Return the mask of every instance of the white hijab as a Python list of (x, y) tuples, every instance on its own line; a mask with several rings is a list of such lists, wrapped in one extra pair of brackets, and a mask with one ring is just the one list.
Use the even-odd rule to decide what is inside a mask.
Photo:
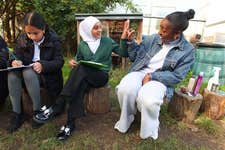
[(88, 45), (90, 49), (93, 53), (95, 53), (100, 44), (100, 38), (98, 39), (97, 40), (94, 36), (93, 38), (92, 32), (91, 32), (93, 28), (96, 23), (101, 22), (98, 19), (92, 16), (90, 16), (86, 18), (82, 21), (81, 22), (79, 26), (80, 37), (81, 36), (83, 40), (84, 41), (88, 44)]

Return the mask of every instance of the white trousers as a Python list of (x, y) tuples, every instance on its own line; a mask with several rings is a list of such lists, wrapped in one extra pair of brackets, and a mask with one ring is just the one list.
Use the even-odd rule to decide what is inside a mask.
[(134, 115), (136, 114), (137, 108), (141, 113), (141, 121), (140, 136), (143, 140), (144, 139), (151, 137), (154, 139), (158, 139), (159, 119), (160, 107), (163, 102), (163, 98), (166, 92), (166, 86), (160, 82), (156, 81), (150, 81), (143, 85), (142, 87), (142, 81), (145, 75), (145, 73), (139, 72), (132, 72), (128, 74), (120, 81), (120, 84), (116, 87), (116, 91), (121, 110), (120, 118), (115, 125), (114, 128), (123, 133), (127, 132), (131, 124), (134, 120)]

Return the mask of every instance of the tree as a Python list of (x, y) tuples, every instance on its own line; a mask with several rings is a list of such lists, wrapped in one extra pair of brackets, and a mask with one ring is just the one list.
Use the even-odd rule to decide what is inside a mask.
[(28, 8), (31, 8), (32, 10), (32, 5), (30, 1), (28, 0), (2, 0), (0, 3), (0, 17), (3, 23), (2, 27), (3, 33), (3, 35), (5, 39), (9, 45), (13, 44), (15, 42), (16, 36), (20, 30), (19, 24), (17, 24), (24, 13), (24, 11), (28, 10)]
[[(8, 7), (10, 6), (9, 10), (13, 9), (16, 11), (4, 12), (5, 13), (0, 12), (0, 15), (4, 14), (4, 22), (9, 22), (7, 20), (7, 16), (18, 16), (15, 18), (10, 18), (12, 22), (16, 20), (20, 21), (21, 15), (28, 11), (34, 10), (38, 12), (45, 18), (47, 22), (62, 38), (64, 42), (64, 46), (65, 52), (75, 53), (74, 52), (76, 49), (76, 30), (75, 13), (101, 13), (105, 12), (107, 8), (111, 9), (115, 7), (117, 3), (126, 6), (133, 11), (137, 11), (131, 4), (131, 0), (74, 0), (47, 0), (49, 1), (43, 0), (3, 0), (3, 6)], [(7, 34), (12, 32), (9, 32), (15, 30), (16, 26), (13, 27), (9, 26), (10, 30), (6, 30), (7, 26), (3, 26), (4, 30)], [(7, 3), (12, 3), (15, 5), (10, 5)], [(15, 40), (15, 38), (9, 38), (10, 39)], [(16, 28), (21, 29), (21, 26)], [(2, 2), (0, 6), (2, 9)]]
[(47, 21), (52, 28), (54, 28), (61, 37), (63, 37), (65, 48), (67, 52), (74, 53), (75, 50), (76, 52), (76, 29), (75, 14), (78, 13), (100, 13), (105, 12), (106, 8), (113, 8), (116, 6), (116, 2), (124, 5), (128, 4), (130, 5), (126, 5), (132, 10), (136, 10), (132, 6), (130, 1), (128, 0), (75, 0), (47, 0), (49, 1), (43, 0), (33, 0), (34, 7), (35, 7), (37, 11), (41, 13), (47, 20)]

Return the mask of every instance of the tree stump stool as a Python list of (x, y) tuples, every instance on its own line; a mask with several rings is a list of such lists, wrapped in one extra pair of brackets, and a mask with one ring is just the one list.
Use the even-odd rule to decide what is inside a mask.
[[(33, 106), (32, 101), (26, 89), (24, 88), (22, 92), (22, 104), (23, 112), (27, 114), (30, 118), (33, 114)], [(54, 101), (50, 95), (49, 94), (47, 90), (48, 89), (42, 88), (40, 89), (41, 99), (41, 104), (42, 106), (45, 105), (48, 107), (52, 105), (54, 102)]]
[(106, 86), (99, 88), (91, 88), (85, 96), (85, 107), (86, 111), (92, 113), (96, 114), (100, 114), (105, 113), (110, 111), (111, 104), (109, 99), (110, 87), (111, 86), (107, 85)]
[(201, 107), (201, 111), (203, 111), (205, 115), (207, 115), (209, 118), (214, 119), (220, 119), (224, 117), (225, 113), (224, 108), (225, 110), (225, 96), (220, 95), (214, 92), (211, 92), (206, 89), (204, 89), (203, 94), (203, 103)]
[(182, 93), (179, 89), (175, 89), (174, 95), (171, 101), (169, 102), (168, 107), (168, 112), (170, 112), (172, 116), (176, 118), (177, 120), (181, 120), (181, 121), (186, 123), (190, 123), (194, 120), (196, 115), (198, 112), (203, 100), (203, 98), (201, 94), (199, 94), (195, 96), (189, 96), (186, 94)]

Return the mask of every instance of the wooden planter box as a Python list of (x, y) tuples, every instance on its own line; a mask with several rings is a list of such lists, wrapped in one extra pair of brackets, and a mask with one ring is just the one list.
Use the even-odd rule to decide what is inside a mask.
[(171, 114), (174, 117), (178, 120), (180, 120), (186, 123), (190, 123), (195, 119), (196, 115), (198, 112), (203, 100), (203, 98), (201, 94), (199, 94), (195, 96), (188, 96), (188, 95), (183, 93), (178, 89), (176, 89), (174, 95), (172, 99), (169, 103), (168, 106), (168, 110)]
[(224, 117), (225, 113), (224, 108), (225, 110), (225, 96), (219, 95), (217, 93), (208, 91), (207, 89), (204, 89), (203, 94), (203, 103), (201, 107), (201, 111), (206, 115), (212, 119), (220, 119)]

